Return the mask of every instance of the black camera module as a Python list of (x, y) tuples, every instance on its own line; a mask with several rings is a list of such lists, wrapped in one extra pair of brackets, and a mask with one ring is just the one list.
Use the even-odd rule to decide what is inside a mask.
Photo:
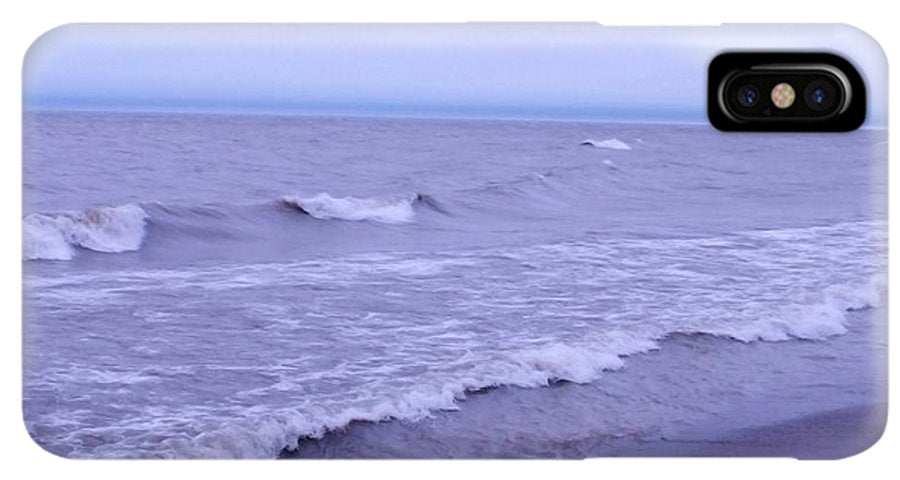
[(823, 79), (817, 79), (810, 82), (806, 87), (804, 91), (804, 100), (807, 106), (812, 110), (816, 112), (826, 112), (830, 111), (836, 106), (839, 95), (838, 89), (834, 83), (829, 80)]
[(709, 65), (707, 89), (707, 115), (713, 126), (722, 131), (827, 132), (850, 131), (860, 127), (866, 119), (866, 85), (856, 68), (844, 58), (827, 52), (784, 52), (760, 51), (756, 52), (724, 52), (713, 58)]
[(755, 107), (758, 103), (760, 99), (760, 92), (754, 85), (745, 85), (739, 88), (737, 95), (738, 102), (743, 106), (749, 108)]

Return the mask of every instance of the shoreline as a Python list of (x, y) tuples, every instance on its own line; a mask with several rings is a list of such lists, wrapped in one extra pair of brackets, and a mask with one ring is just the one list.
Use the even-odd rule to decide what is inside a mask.
[[(664, 458), (691, 457), (787, 457), (802, 460), (838, 460), (863, 453), (880, 440), (885, 430), (888, 407), (887, 403), (855, 406), (820, 412), (764, 426), (734, 430), (722, 436), (706, 439), (678, 438), (661, 438), (650, 441), (625, 438), (619, 443), (595, 450), (593, 457), (659, 457)], [(330, 431), (321, 438), (303, 436), (298, 439), (298, 449), (285, 448), (279, 454), (277, 459), (337, 458), (326, 455), (322, 457), (303, 455), (311, 448), (326, 448), (330, 437), (346, 435), (357, 429), (377, 428), (381, 424), (403, 422), (395, 419), (389, 419), (381, 421), (354, 420), (342, 428)], [(475, 391), (470, 395), (482, 395), (501, 386)], [(862, 424), (862, 429), (855, 429)]]

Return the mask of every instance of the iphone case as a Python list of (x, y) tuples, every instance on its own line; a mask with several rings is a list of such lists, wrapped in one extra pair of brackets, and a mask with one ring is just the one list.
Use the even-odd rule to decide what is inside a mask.
[[(24, 63), (23, 414), (33, 441), (52, 454), (74, 458), (406, 458), (663, 456), (780, 456), (841, 459), (876, 443), (885, 425), (887, 401), (886, 273), (887, 221), (886, 62), (878, 43), (852, 27), (836, 25), (758, 25), (691, 28), (609, 28), (594, 24), (322, 25), (78, 25), (55, 28), (34, 42)], [(706, 67), (718, 53), (736, 51), (830, 52), (850, 60), (866, 81), (868, 118), (862, 129), (847, 133), (725, 133), (706, 122)]]

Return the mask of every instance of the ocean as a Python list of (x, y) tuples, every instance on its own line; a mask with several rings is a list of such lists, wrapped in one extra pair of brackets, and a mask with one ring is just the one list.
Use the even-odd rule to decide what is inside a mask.
[(881, 129), (841, 134), (724, 134), (704, 125), (626, 124), (551, 121), (29, 111), (24, 115), (24, 348), (23, 403), (25, 426), (38, 445), (60, 456), (83, 458), (469, 457), (568, 457), (640, 453), (628, 445), (656, 441), (682, 431), (705, 440), (719, 427), (761, 425), (836, 408), (883, 403), (887, 395), (884, 368), (887, 249), (887, 134)]

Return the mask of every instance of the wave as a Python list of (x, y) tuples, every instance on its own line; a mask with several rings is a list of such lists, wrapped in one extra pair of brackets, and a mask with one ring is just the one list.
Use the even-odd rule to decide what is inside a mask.
[(618, 370), (624, 366), (623, 357), (658, 348), (657, 342), (637, 340), (623, 334), (600, 346), (553, 344), (501, 355), (492, 362), (478, 364), (471, 370), (453, 379), (428, 385), (421, 385), (392, 399), (385, 399), (367, 408), (348, 408), (334, 414), (319, 416), (291, 411), (278, 412), (248, 421), (235, 423), (215, 431), (208, 431), (191, 439), (170, 439), (163, 442), (174, 457), (215, 458), (272, 458), (296, 446), (299, 440), (320, 438), (359, 422), (379, 422), (397, 420), (414, 422), (427, 418), (437, 411), (452, 411), (460, 409), (459, 403), (469, 395), (504, 386), (527, 388), (545, 387), (560, 382), (587, 383), (596, 379), (604, 372)]
[(886, 292), (885, 278), (880, 274), (859, 288), (829, 287), (817, 303), (801, 303), (785, 308), (779, 318), (761, 319), (758, 323), (719, 329), (703, 328), (662, 333), (654, 338), (641, 338), (620, 330), (609, 333), (601, 340), (576, 344), (551, 343), (524, 350), (497, 353), (492, 360), (477, 362), (468, 370), (437, 382), (419, 385), (404, 393), (363, 408), (353, 407), (331, 413), (317, 412), (278, 411), (263, 417), (245, 420), (191, 439), (171, 439), (164, 442), (175, 457), (267, 458), (288, 455), (303, 442), (314, 441), (339, 432), (356, 423), (374, 423), (390, 421), (421, 421), (440, 411), (456, 411), (468, 396), (501, 387), (540, 388), (566, 382), (585, 384), (599, 380), (603, 374), (624, 368), (629, 357), (664, 348), (666, 339), (680, 335), (709, 335), (747, 343), (759, 341), (776, 342), (794, 339), (819, 340), (846, 333), (847, 311), (881, 306)]
[[(25, 260), (71, 260), (77, 256), (78, 248), (105, 253), (129, 252), (139, 250), (145, 242), (148, 226), (152, 225), (154, 238), (158, 235), (211, 239), (219, 239), (267, 235), (258, 224), (262, 219), (268, 218), (275, 222), (284, 221), (281, 217), (266, 217), (279, 213), (273, 206), (286, 206), (307, 216), (322, 220), (363, 221), (390, 224), (404, 224), (413, 222), (419, 206), (447, 215), (449, 214), (440, 203), (429, 195), (419, 193), (410, 195), (381, 198), (336, 198), (324, 192), (312, 197), (284, 196), (274, 202), (252, 205), (218, 204), (186, 206), (170, 205), (154, 202), (101, 207), (55, 213), (32, 213), (23, 218), (23, 256)], [(246, 226), (243, 230), (238, 224)]]
[(887, 288), (887, 276), (879, 274), (872, 277), (867, 284), (854, 288), (843, 285), (832, 285), (824, 290), (818, 300), (797, 303), (783, 306), (777, 314), (761, 318), (752, 323), (715, 329), (705, 329), (700, 332), (728, 338), (747, 343), (755, 341), (777, 342), (795, 339), (810, 340), (820, 340), (847, 333), (847, 312), (881, 306), (885, 303)]
[(133, 204), (127, 204), (122, 206), (93, 208), (79, 211), (54, 214), (39, 213), (28, 215), (23, 222), (23, 255), (26, 260), (69, 260), (75, 257), (75, 247), (108, 253), (134, 251), (140, 249), (145, 233), (145, 226), (148, 216), (140, 206)]
[(627, 144), (615, 138), (600, 140), (587, 139), (581, 142), (580, 145), (587, 146), (591, 146), (596, 148), (618, 150), (631, 150), (631, 147)]
[(360, 198), (348, 197), (336, 198), (324, 192), (311, 197), (303, 198), (296, 196), (285, 196), (280, 199), (283, 203), (298, 210), (303, 213), (315, 218), (325, 220), (334, 219), (350, 221), (372, 221), (391, 224), (411, 223), (415, 215), (414, 204), (421, 202), (434, 204), (433, 200), (422, 194), (416, 194), (399, 198)]

